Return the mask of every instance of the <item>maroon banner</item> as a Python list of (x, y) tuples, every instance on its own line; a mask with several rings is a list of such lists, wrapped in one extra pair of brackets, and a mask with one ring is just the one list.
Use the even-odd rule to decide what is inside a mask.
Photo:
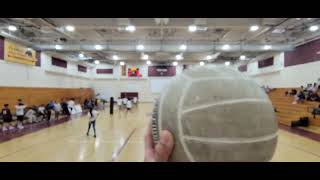
[(4, 39), (1, 35), (0, 37), (0, 59), (3, 60), (4, 58)]
[(284, 63), (285, 67), (308, 63), (320, 60), (320, 39), (313, 41), (303, 45), (296, 47), (295, 51), (285, 52), (285, 56)]
[(120, 94), (121, 98), (126, 98), (124, 97), (128, 98), (132, 98), (137, 97), (138, 99), (139, 95), (138, 97), (138, 92), (121, 92)]
[(52, 57), (52, 65), (64, 68), (67, 68), (67, 61), (63, 60), (58, 58)]
[(152, 76), (156, 77), (161, 76), (175, 76), (176, 74), (176, 67), (174, 66), (149, 66), (148, 69), (148, 76)]
[(271, 66), (274, 64), (274, 58), (272, 57), (267, 59), (259, 61), (258, 62), (258, 68), (262, 68), (266, 67)]
[(81, 72), (85, 72), (86, 74), (87, 70), (87, 67), (80, 65), (78, 65), (78, 71)]
[(99, 74), (113, 74), (113, 69), (96, 69), (96, 73)]
[(36, 51), (36, 60), (37, 58), (36, 66), (39, 66), (40, 68), (41, 64), (41, 51)]
[(239, 71), (242, 72), (243, 72), (247, 71), (247, 64), (243, 65), (240, 65), (238, 68)]

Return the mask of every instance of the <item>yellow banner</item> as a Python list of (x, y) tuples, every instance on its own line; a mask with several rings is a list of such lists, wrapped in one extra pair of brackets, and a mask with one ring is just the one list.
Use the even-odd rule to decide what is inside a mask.
[(18, 63), (31, 65), (35, 65), (37, 60), (36, 57), (36, 51), (32, 49), (28, 48), (24, 46), (8, 40), (5, 40), (4, 47), (5, 45), (4, 52), (4, 58), (6, 61)]

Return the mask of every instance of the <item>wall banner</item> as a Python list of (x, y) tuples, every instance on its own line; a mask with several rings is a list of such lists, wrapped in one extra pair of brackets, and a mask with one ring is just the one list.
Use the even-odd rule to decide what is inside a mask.
[(9, 62), (13, 62), (23, 64), (31, 65), (35, 65), (37, 61), (36, 55), (36, 51), (32, 49), (22, 45), (16, 43), (8, 40), (6, 39), (4, 43), (4, 59)]

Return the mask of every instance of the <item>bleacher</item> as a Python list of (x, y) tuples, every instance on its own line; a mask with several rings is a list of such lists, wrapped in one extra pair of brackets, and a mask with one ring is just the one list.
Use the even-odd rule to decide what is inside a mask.
[[(301, 104), (292, 104), (293, 100), (294, 102), (294, 97), (290, 96), (285, 96), (286, 91), (290, 92), (291, 88), (279, 88), (269, 92), (269, 96), (271, 100), (273, 105), (276, 109), (279, 112), (276, 112), (278, 122), (285, 125), (290, 126), (292, 121), (296, 121), (297, 120), (301, 117), (309, 117), (310, 123), (310, 125), (315, 126), (320, 126), (320, 116), (316, 115), (316, 118), (313, 118), (313, 116), (311, 112), (313, 108), (318, 106), (320, 102), (306, 101)], [(297, 89), (299, 88), (294, 88)]]

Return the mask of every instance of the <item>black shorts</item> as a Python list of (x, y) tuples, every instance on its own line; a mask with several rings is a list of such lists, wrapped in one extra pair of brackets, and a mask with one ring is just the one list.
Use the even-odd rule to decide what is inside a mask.
[(8, 123), (12, 122), (12, 118), (6, 118), (2, 120), (6, 123)]
[(127, 108), (127, 110), (131, 110), (131, 108)]
[(25, 116), (17, 116), (17, 120), (21, 122), (22, 120), (23, 122), (24, 117)]

